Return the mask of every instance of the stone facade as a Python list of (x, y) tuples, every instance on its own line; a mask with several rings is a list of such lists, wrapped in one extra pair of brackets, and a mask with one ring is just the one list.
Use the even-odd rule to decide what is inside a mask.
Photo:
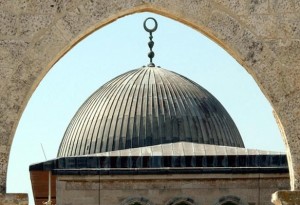
[(295, 205), (300, 204), (300, 191), (276, 191), (272, 196), (272, 202), (276, 205), (289, 205), (287, 204)]
[(57, 61), (78, 42), (90, 33), (123, 16), (137, 12), (148, 11), (157, 13), (177, 20), (196, 29), (212, 39), (230, 53), (253, 77), (273, 107), (286, 147), (289, 163), (291, 190), (300, 190), (300, 138), (300, 91), (300, 20), (300, 0), (253, 0), (239, 1), (217, 0), (127, 0), (112, 1), (98, 0), (81, 1), (77, 0), (51, 0), (47, 1), (35, 0), (18, 0), (10, 1), (0, 0), (0, 132), (0, 193), (6, 193), (6, 174), (10, 149), (17, 125), (29, 99), (36, 87), (53, 65)]
[[(281, 154), (235, 147), (231, 147), (184, 142), (174, 143), (143, 147), (86, 155), (61, 157), (32, 165), (29, 167), (34, 198), (36, 204), (46, 201), (48, 197), (49, 173), (51, 173), (51, 199), (59, 204), (106, 204), (133, 205), (136, 201), (142, 204), (165, 205), (179, 205), (176, 200), (187, 200), (188, 205), (199, 204), (211, 204), (217, 200), (219, 205), (225, 205), (226, 200), (236, 205), (251, 204), (271, 204), (270, 197), (275, 190), (289, 189), (289, 181), (287, 159), (285, 155)], [(173, 196), (172, 201), (166, 201)]]
[(0, 194), (0, 199), (1, 205), (28, 205), (28, 195), (26, 194)]
[(279, 189), (289, 189), (289, 176), (286, 174), (187, 174), (185, 175), (177, 174), (171, 175), (122, 175), (74, 176), (57, 176), (57, 189), (56, 194), (57, 204), (63, 205), (72, 204), (82, 205), (86, 204), (93, 205), (128, 205), (137, 202), (147, 205), (174, 205), (182, 201), (192, 205), (200, 204), (213, 205), (220, 205), (229, 201), (234, 202), (239, 205), (267, 205), (272, 204), (270, 199), (272, 193)]

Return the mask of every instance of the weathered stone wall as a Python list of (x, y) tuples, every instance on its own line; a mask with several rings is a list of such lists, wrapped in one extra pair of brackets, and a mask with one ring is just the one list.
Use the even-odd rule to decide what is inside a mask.
[(272, 202), (276, 205), (296, 205), (300, 204), (300, 191), (288, 191), (282, 190), (284, 191), (279, 191), (275, 192), (272, 196)]
[(3, 205), (28, 205), (28, 195), (26, 194), (0, 194), (0, 204)]
[(292, 190), (300, 190), (300, 105), (300, 51), (300, 0), (250, 0), (240, 1), (218, 0), (121, 0), (117, 1), (95, 0), (82, 1), (78, 0), (14, 0), (10, 1), (0, 0), (0, 140), (0, 192), (4, 193), (6, 188), (6, 177), (8, 158), (13, 137), (19, 120), (28, 100), (38, 84), (54, 63), (58, 60), (73, 46), (88, 34), (122, 16), (141, 11), (152, 11), (173, 18), (186, 24), (207, 35), (230, 53), (253, 77), (274, 108), (286, 145), (288, 156)]
[(271, 194), (277, 190), (282, 189), (287, 189), (289, 186), (289, 176), (286, 174), (200, 174), (195, 175), (189, 174), (187, 175), (130, 175), (126, 176), (122, 175), (116, 176), (89, 176), (85, 177), (79, 176), (57, 176), (57, 204), (64, 205), (70, 204), (83, 205), (87, 204), (92, 205), (129, 205), (129, 202), (143, 202), (141, 204), (166, 205), (179, 200), (187, 200), (196, 204), (215, 205), (223, 199), (236, 199), (236, 201), (240, 201), (239, 205), (271, 205)]

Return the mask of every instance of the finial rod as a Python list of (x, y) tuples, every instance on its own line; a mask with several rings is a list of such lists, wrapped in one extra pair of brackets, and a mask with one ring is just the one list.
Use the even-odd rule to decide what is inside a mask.
[[(154, 55), (155, 55), (152, 49), (154, 45), (154, 42), (152, 40), (153, 38), (152, 33), (155, 32), (158, 26), (157, 21), (152, 17), (147, 17), (149, 18), (145, 19), (144, 24), (144, 29), (148, 32), (149, 32), (150, 37), (149, 35), (150, 42), (149, 40), (148, 45), (150, 49), (150, 53), (149, 51), (148, 56), (150, 59), (150, 63), (147, 65), (150, 67), (155, 67), (155, 64), (153, 62)], [(154, 27), (150, 29), (150, 28), (147, 27), (146, 23), (148, 20), (152, 20), (154, 23)]]

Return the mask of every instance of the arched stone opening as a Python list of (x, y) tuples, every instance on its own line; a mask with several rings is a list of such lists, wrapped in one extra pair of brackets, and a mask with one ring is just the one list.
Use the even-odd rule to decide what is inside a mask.
[(238, 197), (230, 195), (222, 197), (218, 200), (219, 201), (214, 204), (216, 205), (244, 205), (248, 204), (246, 203), (241, 199)]
[(124, 200), (121, 204), (122, 205), (153, 205), (153, 203), (152, 203), (147, 199), (143, 197), (131, 197), (133, 198), (128, 198)]
[(192, 199), (188, 197), (177, 197), (175, 198), (170, 200), (167, 204), (168, 205), (193, 205), (195, 204), (193, 199)]
[[(1, 72), (1, 99), (2, 103), (1, 110), (1, 166), (0, 177), (1, 181), (0, 188), (1, 192), (5, 192), (6, 182), (6, 173), (9, 153), (15, 130), (21, 115), (31, 95), (39, 83), (52, 66), (69, 50), (87, 35), (99, 28), (125, 15), (137, 12), (150, 11), (175, 19), (192, 27), (208, 36), (230, 53), (252, 76), (272, 105), (278, 118), (286, 145), (291, 179), (291, 190), (298, 190), (300, 186), (299, 155), (299, 125), (299, 85), (297, 81), (299, 74), (298, 69), (291, 69), (291, 67), (299, 68), (299, 52), (296, 52), (300, 46), (297, 34), (291, 31), (289, 37), (283, 43), (280, 31), (275, 33), (280, 25), (275, 24), (271, 34), (261, 25), (257, 24), (256, 14), (263, 11), (268, 13), (264, 4), (259, 3), (255, 4), (245, 3), (246, 6), (240, 5), (232, 5), (231, 3), (210, 1), (131, 1), (105, 2), (99, 1), (80, 2), (75, 1), (71, 3), (59, 2), (51, 4), (35, 4), (27, 1), (25, 7), (15, 7), (6, 2), (5, 8), (12, 13), (16, 12), (19, 16), (23, 16), (23, 22), (22, 26), (27, 24), (27, 32), (14, 31), (14, 28), (8, 27), (2, 32), (3, 36), (1, 43), (1, 52), (5, 54), (1, 62), (3, 68)], [(34, 29), (35, 25), (26, 22), (25, 12), (30, 12), (32, 19), (39, 19), (38, 25), (44, 25), (39, 29)], [(283, 14), (278, 3), (267, 2), (267, 7), (273, 8), (272, 12), (279, 15)], [(298, 8), (287, 1), (286, 13), (290, 10), (296, 13)], [(51, 20), (41, 17), (41, 13), (52, 16)], [(13, 15), (7, 14), (12, 20), (16, 20)], [(274, 41), (270, 41), (269, 35), (273, 35)]]

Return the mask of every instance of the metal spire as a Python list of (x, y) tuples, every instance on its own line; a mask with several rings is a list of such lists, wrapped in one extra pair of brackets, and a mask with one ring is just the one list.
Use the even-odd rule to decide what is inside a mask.
[[(152, 61), (154, 57), (154, 51), (153, 53), (152, 49), (154, 45), (154, 42), (151, 40), (153, 39), (152, 32), (155, 32), (158, 26), (157, 22), (154, 18), (150, 17), (146, 19), (145, 18), (144, 24), (144, 28), (148, 33), (149, 31), (150, 36), (149, 37), (150, 41), (148, 43), (149, 49), (150, 47), (150, 53), (149, 51), (148, 56), (150, 59), (150, 63), (147, 65), (150, 67), (155, 67), (155, 65)], [(154, 27), (151, 29), (148, 28), (146, 24), (146, 22), (149, 20), (153, 20), (154, 22)]]

